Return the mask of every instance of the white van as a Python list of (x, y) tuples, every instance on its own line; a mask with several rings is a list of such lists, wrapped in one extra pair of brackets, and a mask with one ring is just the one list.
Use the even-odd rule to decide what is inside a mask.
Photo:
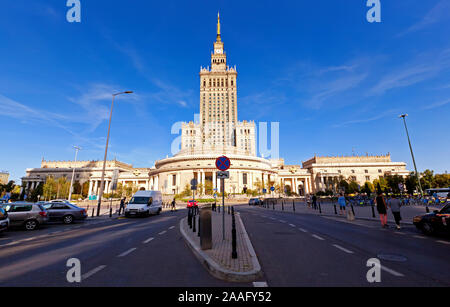
[(142, 190), (136, 192), (130, 200), (125, 210), (125, 216), (128, 217), (133, 216), (144, 215), (148, 216), (151, 214), (159, 214), (162, 209), (162, 195), (160, 191), (148, 191)]

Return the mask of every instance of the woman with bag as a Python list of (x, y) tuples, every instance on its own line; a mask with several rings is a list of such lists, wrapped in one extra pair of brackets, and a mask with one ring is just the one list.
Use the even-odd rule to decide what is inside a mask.
[(380, 218), (381, 223), (383, 228), (388, 227), (387, 222), (387, 208), (385, 200), (381, 192), (378, 192), (377, 196), (374, 201), (375, 201)]

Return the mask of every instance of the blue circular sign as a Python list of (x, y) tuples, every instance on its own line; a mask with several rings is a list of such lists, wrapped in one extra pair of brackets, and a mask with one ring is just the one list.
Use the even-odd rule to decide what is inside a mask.
[(229, 169), (231, 165), (230, 159), (229, 158), (225, 156), (221, 156), (216, 159), (216, 168), (222, 171), (225, 171)]
[(273, 186), (269, 189), (272, 191), (276, 190), (275, 189)]

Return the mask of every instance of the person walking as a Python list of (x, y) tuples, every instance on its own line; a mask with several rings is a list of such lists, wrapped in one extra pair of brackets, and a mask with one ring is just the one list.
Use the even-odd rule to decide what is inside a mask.
[(396, 225), (397, 229), (401, 229), (400, 225), (401, 217), (400, 212), (401, 202), (394, 194), (391, 199), (388, 202), (395, 220)]
[(383, 228), (388, 227), (387, 222), (387, 208), (385, 200), (382, 193), (380, 192), (379, 191), (374, 201), (376, 204), (378, 213), (379, 213), (381, 223)]
[(340, 195), (338, 199), (338, 202), (340, 210), (340, 215), (345, 215), (346, 209), (346, 199), (343, 193), (340, 193)]
[(121, 214), (122, 210), (125, 211), (125, 202), (126, 198), (124, 197), (123, 197), (120, 202), (119, 211), (119, 217)]
[(312, 205), (314, 210), (317, 210), (317, 198), (315, 194), (313, 194), (312, 197)]
[(176, 202), (175, 198), (174, 198), (171, 204), (171, 212), (176, 211)]

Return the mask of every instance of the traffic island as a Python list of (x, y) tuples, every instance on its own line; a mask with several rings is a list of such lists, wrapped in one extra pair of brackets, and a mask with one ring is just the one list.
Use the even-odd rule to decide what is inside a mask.
[(195, 232), (188, 226), (188, 218), (183, 218), (180, 222), (180, 231), (188, 245), (199, 260), (214, 277), (224, 280), (234, 282), (250, 282), (255, 281), (262, 276), (261, 267), (239, 214), (235, 212), (236, 238), (236, 245), (237, 259), (232, 259), (232, 214), (225, 213), (225, 239), (223, 239), (222, 220), (222, 213), (212, 212), (211, 220), (212, 240), (212, 248), (207, 250), (202, 250), (200, 246), (200, 238), (198, 235), (198, 214), (196, 220)]

